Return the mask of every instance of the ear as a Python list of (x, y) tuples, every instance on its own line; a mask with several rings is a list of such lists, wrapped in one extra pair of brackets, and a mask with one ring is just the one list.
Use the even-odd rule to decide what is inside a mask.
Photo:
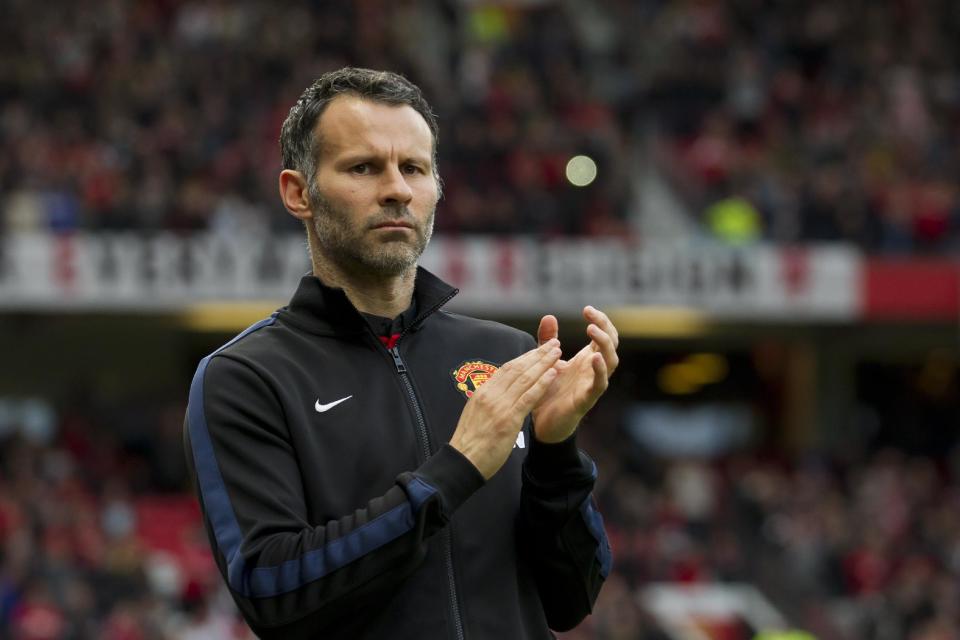
[(289, 213), (302, 221), (312, 219), (312, 213), (310, 206), (308, 188), (304, 175), (299, 171), (284, 169), (279, 176), (279, 188), (281, 200)]

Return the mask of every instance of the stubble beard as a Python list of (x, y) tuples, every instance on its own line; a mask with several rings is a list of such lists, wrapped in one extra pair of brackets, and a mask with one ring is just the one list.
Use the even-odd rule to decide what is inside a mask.
[[(432, 236), (435, 213), (435, 204), (431, 209), (426, 220), (421, 226), (406, 206), (384, 208), (369, 220), (364, 220), (356, 227), (347, 212), (334, 206), (313, 184), (308, 190), (313, 206), (313, 229), (324, 260), (328, 260), (345, 272), (364, 277), (388, 278), (404, 275), (414, 268)], [(380, 242), (373, 239), (371, 230), (379, 224), (400, 219), (411, 224), (414, 240), (400, 239)]]

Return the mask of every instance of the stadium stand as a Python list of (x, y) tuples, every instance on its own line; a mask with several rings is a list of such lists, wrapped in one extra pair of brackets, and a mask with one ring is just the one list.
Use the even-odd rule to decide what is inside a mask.
[[(619, 383), (611, 404), (593, 419), (581, 438), (603, 469), (598, 495), (616, 557), (615, 569), (593, 615), (564, 639), (665, 638), (636, 597), (648, 583), (689, 584), (749, 582), (760, 585), (789, 615), (824, 637), (878, 640), (891, 637), (930, 640), (956, 637), (958, 616), (960, 460), (955, 446), (942, 455), (876, 444), (844, 459), (821, 453), (793, 459), (771, 450), (742, 451), (714, 459), (667, 459), (650, 455), (621, 429), (630, 398)], [(116, 407), (60, 406), (39, 403), (5, 406), (0, 443), (0, 630), (1, 638), (246, 638), (214, 570), (195, 503), (187, 490), (178, 450), (180, 404), (171, 400), (146, 420), (151, 429), (124, 428)], [(948, 412), (929, 431), (950, 428)], [(956, 380), (948, 393), (958, 393)]]
[[(33, 14), (29, 2), (6, 2), (0, 76), (0, 191), (6, 228), (103, 229), (285, 228), (276, 200), (276, 140), (279, 124), (301, 87), (323, 70), (342, 64), (398, 67), (424, 86), (439, 111), (444, 135), (440, 158), (447, 187), (439, 231), (468, 233), (619, 234), (631, 229), (633, 157), (646, 124), (660, 132), (653, 143), (663, 175), (707, 233), (788, 241), (841, 239), (876, 252), (943, 252), (956, 247), (958, 222), (957, 83), (954, 3), (944, 0), (921, 3), (783, 3), (771, 8), (748, 0), (719, 3), (678, 2), (530, 3), (526, 6), (370, 1), (317, 3), (280, 12), (262, 2), (99, 2)], [(573, 187), (564, 179), (564, 164), (581, 152), (599, 162), (598, 180), (586, 190)]]
[[(0, 192), (7, 228), (120, 229), (291, 228), (276, 195), (278, 127), (301, 90), (323, 71), (343, 65), (398, 68), (424, 86), (442, 122), (441, 168), (446, 185), (446, 211), (437, 223), (440, 231), (501, 233), (534, 231), (545, 235), (623, 232), (627, 209), (626, 134), (615, 107), (592, 87), (589, 51), (578, 44), (572, 16), (549, 4), (521, 11), (495, 6), (460, 7), (453, 3), (367, 1), (318, 3), (282, 11), (265, 2), (116, 3), (64, 4), (36, 16), (27, 2), (8, 3), (2, 29)], [(564, 179), (564, 166), (572, 155), (589, 152), (603, 166), (592, 188), (578, 191)]]
[(706, 227), (723, 236), (728, 225), (747, 239), (762, 237), (785, 243), (803, 240), (842, 240), (876, 253), (944, 252), (956, 249), (960, 202), (956, 178), (960, 164), (957, 122), (960, 111), (960, 76), (956, 65), (958, 16), (955, 3), (944, 1), (913, 3), (859, 1), (763, 4), (746, 0), (720, 3), (666, 3), (644, 23), (647, 48), (632, 48), (635, 58), (651, 67), (649, 93), (662, 136), (659, 141), (665, 173)]

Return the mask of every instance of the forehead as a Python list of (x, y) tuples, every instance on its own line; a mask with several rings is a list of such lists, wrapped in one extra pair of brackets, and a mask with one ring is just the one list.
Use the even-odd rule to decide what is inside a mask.
[(410, 156), (424, 156), (428, 159), (432, 156), (433, 140), (431, 131), (424, 118), (414, 109), (408, 105), (395, 105), (378, 102), (351, 95), (341, 95), (332, 100), (318, 119), (314, 132), (320, 143), (322, 163), (324, 156), (352, 153), (399, 153)]

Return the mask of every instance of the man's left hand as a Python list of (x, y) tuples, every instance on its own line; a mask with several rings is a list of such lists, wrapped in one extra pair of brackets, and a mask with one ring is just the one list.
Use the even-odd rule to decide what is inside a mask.
[[(617, 367), (619, 360), (616, 350), (619, 342), (617, 330), (605, 313), (588, 305), (582, 312), (588, 323), (587, 334), (592, 341), (569, 360), (559, 360), (554, 366), (558, 374), (541, 402), (533, 411), (535, 435), (540, 442), (553, 443), (563, 441), (573, 434), (582, 418), (593, 406), (607, 388), (609, 378)], [(558, 321), (553, 315), (542, 317), (538, 330), (538, 342), (542, 344), (558, 336)]]

